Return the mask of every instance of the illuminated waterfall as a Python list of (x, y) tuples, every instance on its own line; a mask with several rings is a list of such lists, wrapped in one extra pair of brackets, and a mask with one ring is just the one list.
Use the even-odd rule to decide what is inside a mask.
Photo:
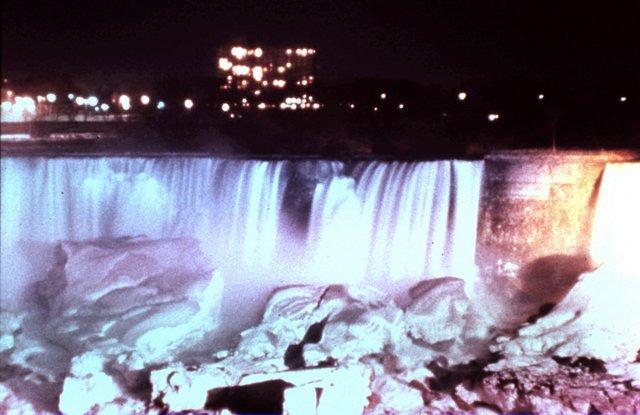
[(613, 263), (624, 270), (637, 274), (640, 269), (640, 262), (637, 241), (640, 234), (640, 163), (611, 163), (606, 166), (601, 181), (593, 228), (591, 249), (594, 260), (598, 263)]
[(182, 236), (194, 236), (201, 240), (217, 267), (231, 258), (246, 265), (268, 267), (275, 251), (284, 185), (281, 172), (285, 162), (176, 157), (152, 159), (107, 157), (100, 158), (7, 158), (2, 160), (1, 204), (2, 218), (2, 299), (11, 301), (29, 281), (41, 278), (51, 264), (51, 249), (58, 240), (83, 240), (142, 235), (154, 238)]
[(315, 272), (341, 276), (348, 281), (363, 280), (380, 283), (408, 280), (414, 282), (422, 278), (448, 276), (470, 277), (474, 273), (474, 260), (482, 162), (452, 161), (428, 162), (359, 162), (353, 170), (353, 177), (337, 176), (328, 183), (319, 185), (314, 196), (310, 234), (310, 244), (313, 248)]
[[(238, 279), (235, 284), (260, 282), (262, 287), (295, 282), (365, 282), (375, 284), (448, 275), (465, 277), (473, 272), (476, 226), (482, 162), (451, 161), (407, 162), (264, 161), (189, 157), (132, 158), (118, 157), (7, 157), (2, 159), (2, 299), (12, 302), (28, 283), (42, 277), (52, 262), (51, 249), (59, 240), (84, 240), (142, 235), (157, 238), (185, 236), (198, 238), (215, 266), (228, 269), (227, 278)], [(309, 218), (306, 238), (290, 231), (287, 204), (287, 198), (307, 198), (301, 205)], [(311, 191), (307, 194), (291, 196), (286, 190), (293, 174)], [(289, 251), (280, 244), (284, 240), (296, 249)]]

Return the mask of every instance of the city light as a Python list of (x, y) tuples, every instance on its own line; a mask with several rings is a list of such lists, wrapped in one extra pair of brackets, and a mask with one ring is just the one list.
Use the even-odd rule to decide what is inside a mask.
[(157, 109), (161, 110), (165, 108), (165, 104), (164, 101), (159, 101), (156, 106)]
[(223, 112), (228, 112), (230, 109), (230, 105), (227, 103), (223, 103), (221, 107), (221, 108)]
[(259, 103), (257, 107), (258, 107), (258, 109), (262, 110), (266, 108), (266, 104), (264, 102), (260, 102), (262, 103)]
[(232, 73), (237, 76), (245, 76), (249, 75), (250, 71), (250, 70), (249, 66), (243, 65), (236, 65), (232, 67)]
[(460, 101), (464, 101), (467, 97), (467, 96), (466, 92), (459, 92), (457, 96)]
[(381, 93), (380, 95), (380, 99), (384, 100), (384, 98), (385, 100), (387, 96), (386, 93)]
[(228, 71), (232, 68), (233, 64), (232, 63), (229, 59), (223, 57), (219, 59), (218, 64), (219, 68), (224, 71)]
[(1, 105), (2, 111), (6, 111), (7, 112), (11, 111), (13, 105), (11, 102), (7, 101), (3, 101)]
[(147, 95), (142, 95), (140, 99), (141, 103), (144, 105), (148, 105), (150, 102), (150, 97)]
[(247, 55), (247, 49), (246, 49), (242, 47), (233, 47), (231, 50), (231, 54), (238, 59), (241, 60)]
[(625, 96), (621, 96), (620, 98), (620, 102), (625, 102), (627, 101), (627, 97)]
[(545, 94), (539, 94), (538, 96), (538, 100), (543, 100), (545, 96), (543, 95)]
[(374, 107), (373, 111), (374, 110), (376, 113), (378, 111), (378, 107)]
[(109, 107), (109, 105), (105, 103), (103, 103), (100, 105), (100, 109), (105, 112), (108, 111)]
[(184, 107), (188, 110), (192, 109), (194, 106), (194, 101), (188, 98), (186, 99), (185, 99), (183, 103)]
[(252, 70), (252, 75), (255, 80), (259, 82), (260, 81), (262, 80), (263, 75), (263, 71), (262, 67), (258, 66), (255, 66)]
[(69, 93), (67, 96), (70, 101), (73, 101), (75, 97), (76, 96), (72, 93)]
[(124, 111), (128, 111), (131, 107), (130, 97), (124, 94), (120, 96), (118, 102), (120, 103), (119, 104)]
[(404, 109), (404, 103), (403, 105), (402, 103), (398, 105), (398, 107), (400, 110)]
[(97, 97), (93, 96), (90, 96), (86, 101), (86, 102), (88, 105), (93, 107), (97, 106), (99, 101)]
[(349, 103), (349, 107), (352, 109), (356, 108), (355, 107), (355, 104), (351, 103), (350, 105)]
[(258, 58), (262, 57), (263, 53), (263, 50), (260, 48), (256, 48), (254, 51), (254, 56)]
[(53, 103), (57, 100), (57, 96), (53, 93), (52, 94), (51, 92), (46, 95), (46, 98), (49, 103)]
[(81, 106), (85, 105), (86, 103), (85, 99), (83, 97), (79, 96), (75, 98), (75, 101), (76, 105)]
[(499, 119), (500, 118), (499, 114), (494, 113), (490, 113), (488, 116), (488, 120), (491, 122), (493, 122)]

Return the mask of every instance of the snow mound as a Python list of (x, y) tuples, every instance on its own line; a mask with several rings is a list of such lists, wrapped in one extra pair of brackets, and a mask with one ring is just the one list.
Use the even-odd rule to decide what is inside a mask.
[(577, 283), (549, 314), (540, 318), (533, 324), (526, 325), (513, 336), (500, 338), (491, 350), (503, 354), (507, 362), (517, 366), (545, 357), (554, 356), (576, 358), (581, 356), (601, 360), (607, 363), (624, 362), (634, 362), (640, 349), (640, 273), (631, 273), (627, 270), (622, 270), (611, 264), (606, 264), (594, 271), (582, 275)]
[(45, 281), (40, 284), (40, 291), (48, 307), (47, 336), (77, 355), (90, 350), (114, 348), (118, 352), (124, 349), (136, 350), (147, 362), (164, 362), (197, 345), (207, 333), (212, 333), (219, 324), (220, 304), (222, 293), (222, 280), (218, 272), (213, 272), (199, 248), (196, 240), (184, 238), (153, 240), (142, 238), (127, 238), (118, 240), (87, 242), (61, 242), (57, 252), (58, 260)]

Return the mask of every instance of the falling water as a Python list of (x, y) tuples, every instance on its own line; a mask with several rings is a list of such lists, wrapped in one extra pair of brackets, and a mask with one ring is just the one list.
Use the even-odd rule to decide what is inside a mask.
[(421, 278), (448, 276), (470, 277), (474, 272), (474, 258), (482, 162), (450, 161), (428, 162), (361, 162), (354, 167), (352, 176), (338, 176), (318, 186), (314, 195), (310, 229), (311, 252), (315, 256), (314, 269), (318, 274), (342, 275), (347, 281), (367, 281), (382, 284), (403, 281), (415, 282)]
[[(4, 304), (14, 302), (28, 283), (42, 277), (52, 262), (51, 249), (59, 240), (86, 240), (141, 235), (157, 238), (184, 236), (197, 237), (215, 267), (222, 268), (227, 279), (242, 279), (235, 284), (258, 282), (265, 287), (298, 281), (392, 283), (446, 275), (464, 276), (473, 272), (476, 226), (482, 162), (449, 161), (411, 162), (259, 161), (187, 157), (136, 158), (108, 157), (68, 158), (8, 157), (2, 159), (2, 298)], [(297, 209), (309, 218), (305, 236), (291, 232), (291, 213)], [(290, 194), (304, 186), (311, 189), (308, 195)]]

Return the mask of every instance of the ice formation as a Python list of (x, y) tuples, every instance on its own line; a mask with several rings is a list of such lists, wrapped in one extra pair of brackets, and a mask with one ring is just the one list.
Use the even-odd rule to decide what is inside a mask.
[[(13, 158), (2, 161), (2, 295), (13, 307), (0, 309), (0, 412), (11, 414), (49, 413), (82, 414), (160, 413), (186, 411), (230, 412), (267, 411), (295, 414), (412, 414), (442, 412), (490, 413), (516, 411), (553, 413), (640, 412), (640, 266), (629, 250), (640, 231), (637, 219), (640, 201), (629, 196), (628, 187), (640, 181), (638, 164), (607, 166), (601, 185), (594, 229), (594, 257), (561, 255), (542, 259), (565, 266), (564, 283), (547, 290), (543, 283), (522, 277), (540, 270), (501, 264), (490, 278), (477, 280), (473, 260), (481, 162), (381, 163), (231, 161), (203, 159), (43, 159)], [(243, 329), (233, 343), (220, 348), (220, 337), (232, 336), (229, 326)], [(307, 196), (287, 202), (286, 192)], [(305, 224), (304, 238), (291, 230)], [(256, 309), (262, 318), (251, 320)]]

